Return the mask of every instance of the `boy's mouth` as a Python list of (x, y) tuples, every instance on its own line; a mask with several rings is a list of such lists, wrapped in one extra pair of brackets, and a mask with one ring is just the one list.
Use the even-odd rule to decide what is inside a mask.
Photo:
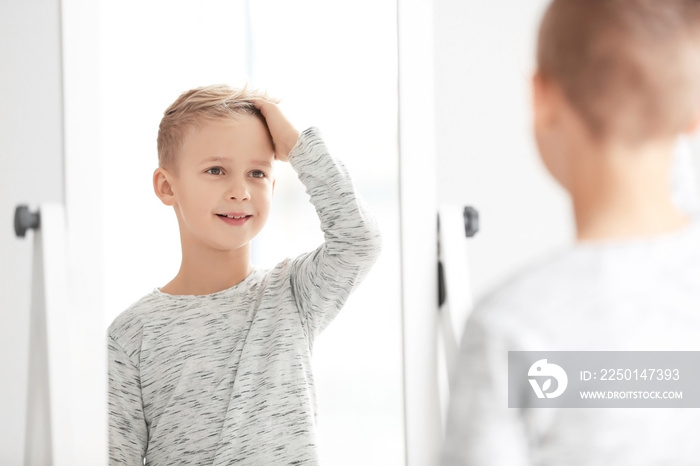
[(223, 222), (229, 225), (234, 226), (240, 226), (245, 224), (253, 216), (248, 214), (242, 213), (238, 213), (234, 212), (229, 214), (216, 214)]
[(253, 215), (243, 214), (215, 214), (218, 216), (223, 218), (236, 219), (242, 219), (247, 218), (252, 216)]

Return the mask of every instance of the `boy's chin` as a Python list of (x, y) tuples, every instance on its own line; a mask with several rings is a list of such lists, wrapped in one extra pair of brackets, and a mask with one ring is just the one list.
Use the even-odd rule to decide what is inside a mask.
[(235, 241), (220, 241), (215, 240), (209, 242), (209, 247), (213, 250), (222, 254), (241, 253), (249, 251), (252, 238), (247, 240)]
[(245, 255), (246, 257), (250, 255), (250, 243), (246, 243), (248, 244), (241, 245), (237, 247), (231, 247), (221, 250), (221, 253), (232, 257), (236, 257), (240, 255)]

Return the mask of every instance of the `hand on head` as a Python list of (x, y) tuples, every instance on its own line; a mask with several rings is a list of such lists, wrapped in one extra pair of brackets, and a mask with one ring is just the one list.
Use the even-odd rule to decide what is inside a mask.
[(284, 115), (279, 107), (274, 103), (260, 98), (251, 99), (255, 106), (261, 113), (266, 122), (268, 128), (273, 141), (275, 152), (275, 159), (287, 162), (289, 153), (296, 144), (299, 136), (299, 133)]

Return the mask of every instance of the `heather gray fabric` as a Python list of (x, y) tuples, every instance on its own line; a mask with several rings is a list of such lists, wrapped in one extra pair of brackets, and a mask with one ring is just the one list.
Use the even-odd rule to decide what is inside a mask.
[(523, 271), (495, 291), (477, 306), (467, 323), (452, 389), (442, 466), (470, 465), (487, 466), (681, 465), (700, 464), (700, 409), (606, 409), (535, 409), (508, 408), (508, 392), (507, 351), (639, 351), (700, 351), (700, 223), (696, 219), (691, 226), (680, 232), (646, 240), (580, 244)]
[(357, 197), (344, 165), (330, 156), (315, 128), (303, 131), (289, 158), (317, 211), (325, 237), (324, 244), (311, 253), (283, 261), (270, 271), (257, 270), (232, 288), (204, 296), (173, 296), (154, 290), (117, 317), (108, 330), (109, 366), (109, 456), (111, 465), (142, 465), (144, 456), (147, 465), (316, 465), (317, 461), (314, 430), (315, 416), (314, 384), (311, 369), (311, 349), (315, 337), (329, 324), (379, 255), (380, 237), (376, 225)]

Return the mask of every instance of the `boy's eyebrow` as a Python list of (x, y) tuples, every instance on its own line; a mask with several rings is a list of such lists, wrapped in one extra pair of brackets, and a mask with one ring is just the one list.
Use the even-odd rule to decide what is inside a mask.
[[(229, 157), (217, 156), (213, 156), (203, 159), (200, 163), (204, 164), (214, 162), (230, 162), (233, 160)], [(261, 166), (272, 167), (272, 160), (255, 159), (251, 160), (252, 164)]]
[(201, 160), (201, 163), (218, 162), (226, 162), (231, 160), (231, 159), (227, 157), (217, 156), (211, 156)]

